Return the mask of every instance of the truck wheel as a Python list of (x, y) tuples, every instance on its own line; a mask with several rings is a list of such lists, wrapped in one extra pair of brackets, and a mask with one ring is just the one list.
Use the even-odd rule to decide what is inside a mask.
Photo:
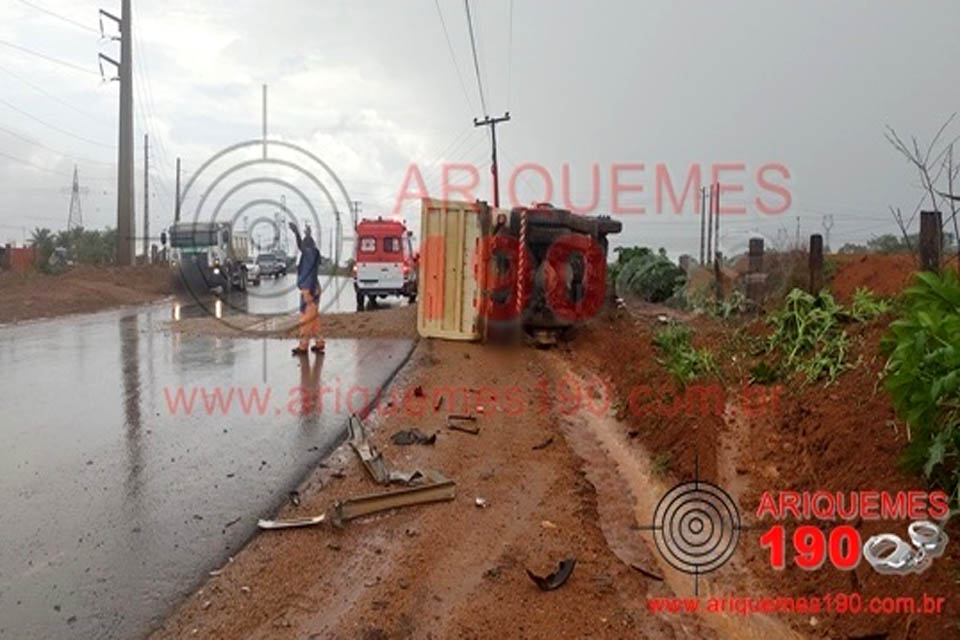
[(246, 270), (241, 270), (240, 275), (240, 279), (239, 290), (245, 292), (248, 286), (248, 279)]
[(364, 294), (358, 291), (356, 294), (356, 298), (357, 312), (361, 312), (364, 311)]
[(417, 298), (417, 293), (413, 293), (408, 296), (408, 299), (410, 304), (414, 304), (415, 303)]

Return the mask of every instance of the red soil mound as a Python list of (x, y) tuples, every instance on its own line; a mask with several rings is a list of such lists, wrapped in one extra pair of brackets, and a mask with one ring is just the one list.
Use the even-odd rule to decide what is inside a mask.
[(867, 287), (876, 294), (883, 296), (893, 296), (902, 291), (910, 282), (912, 275), (917, 269), (916, 257), (912, 254), (850, 254), (833, 256), (829, 258), (837, 264), (837, 270), (830, 287), (839, 300), (848, 301), (858, 287)]

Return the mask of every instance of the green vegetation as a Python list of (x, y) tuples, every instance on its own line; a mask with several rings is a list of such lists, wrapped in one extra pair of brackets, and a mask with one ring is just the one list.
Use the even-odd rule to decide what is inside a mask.
[[(839, 249), (839, 253), (880, 253), (884, 254), (895, 253), (913, 253), (919, 245), (919, 233), (913, 233), (904, 237), (891, 234), (884, 234), (870, 239), (865, 244), (849, 243), (845, 244)], [(956, 251), (956, 243), (953, 233), (943, 232), (944, 251), (951, 252)]]
[(922, 471), (930, 481), (948, 491), (955, 502), (960, 498), (960, 357), (960, 282), (955, 271), (946, 271), (941, 277), (931, 273), (917, 273), (914, 285), (904, 291), (902, 315), (891, 324), (881, 344), (888, 358), (885, 370), (885, 386), (890, 391), (896, 411), (907, 423), (911, 440), (906, 455), (906, 465), (914, 471)]
[(697, 349), (692, 346), (692, 329), (682, 324), (674, 322), (654, 334), (653, 343), (665, 355), (665, 359), (660, 361), (674, 377), (684, 384), (701, 375), (714, 372), (716, 369), (712, 353), (707, 349)]
[[(836, 301), (828, 291), (822, 291), (816, 296), (795, 288), (787, 296), (783, 308), (771, 314), (768, 322), (774, 329), (774, 333), (767, 339), (767, 353), (778, 353), (780, 360), (777, 368), (781, 371), (794, 371), (802, 373), (808, 382), (824, 380), (829, 386), (842, 371), (853, 367), (847, 360), (850, 344), (844, 325), (852, 321), (866, 322), (891, 309), (889, 302), (876, 298), (868, 289), (860, 288), (856, 291), (850, 308), (846, 309)], [(756, 371), (755, 377), (769, 380), (777, 378), (772, 368), (768, 364), (766, 369)]]
[(778, 351), (781, 356), (780, 365), (782, 369), (802, 372), (809, 382), (823, 378), (829, 383), (834, 381), (839, 373), (850, 366), (845, 362), (850, 341), (842, 325), (843, 309), (828, 291), (822, 291), (816, 297), (799, 289), (793, 289), (786, 298), (784, 307), (771, 315), (768, 321), (775, 331), (768, 339), (768, 352)]
[(709, 294), (690, 294), (683, 306), (691, 310), (723, 319), (727, 319), (746, 310), (746, 296), (737, 288), (731, 294), (719, 299)]
[(623, 298), (632, 296), (650, 302), (665, 302), (686, 284), (686, 274), (666, 256), (666, 251), (662, 247), (656, 254), (649, 247), (633, 247), (631, 248), (617, 248), (617, 261), (608, 266), (608, 274), (617, 294)]
[(889, 302), (885, 300), (877, 298), (870, 290), (865, 287), (858, 287), (855, 291), (853, 295), (851, 307), (849, 312), (851, 317), (858, 322), (866, 322), (890, 310), (891, 306)]
[(54, 250), (61, 247), (66, 250), (67, 256), (78, 263), (97, 265), (107, 264), (113, 261), (116, 251), (116, 235), (114, 229), (107, 229), (103, 231), (76, 228), (70, 231), (61, 231), (55, 234), (46, 228), (35, 228), (31, 235), (30, 245), (37, 250), (37, 264), (42, 271), (49, 271), (49, 259)]

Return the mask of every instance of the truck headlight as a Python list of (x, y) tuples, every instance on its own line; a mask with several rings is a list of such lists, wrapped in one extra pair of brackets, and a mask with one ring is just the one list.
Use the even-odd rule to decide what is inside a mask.
[(219, 267), (214, 267), (213, 269), (213, 273), (216, 275), (220, 275), (220, 271)]

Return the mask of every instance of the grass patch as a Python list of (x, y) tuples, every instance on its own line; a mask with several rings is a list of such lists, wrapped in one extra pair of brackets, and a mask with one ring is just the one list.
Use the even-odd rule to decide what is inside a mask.
[(660, 361), (676, 379), (685, 384), (697, 377), (716, 371), (713, 355), (707, 348), (695, 349), (692, 344), (692, 330), (685, 325), (672, 321), (668, 326), (656, 332), (653, 338), (653, 344), (661, 351), (664, 356)]

